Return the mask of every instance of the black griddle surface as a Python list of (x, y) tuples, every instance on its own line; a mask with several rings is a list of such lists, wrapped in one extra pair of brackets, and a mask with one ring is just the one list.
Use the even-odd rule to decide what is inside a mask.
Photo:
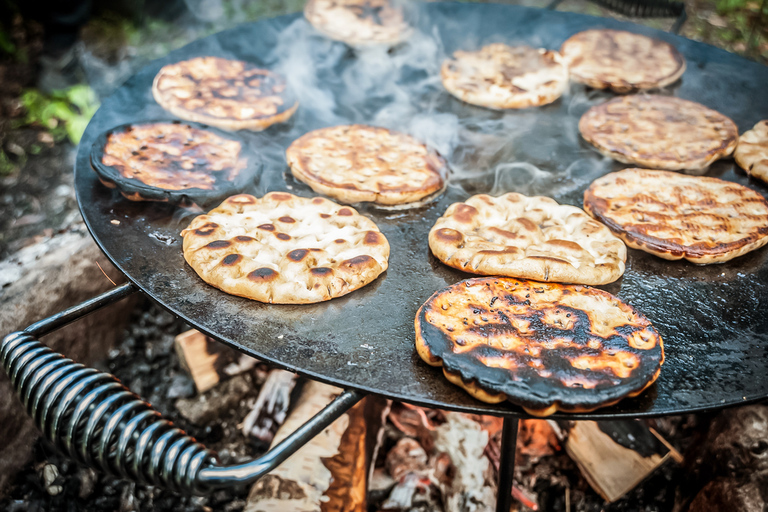
[[(605, 159), (578, 137), (577, 122), (584, 110), (615, 95), (573, 84), (570, 92), (552, 105), (519, 111), (495, 112), (463, 104), (443, 91), (437, 74), (443, 58), (458, 49), (474, 49), (495, 41), (557, 49), (573, 33), (595, 27), (620, 28), (671, 41), (688, 60), (684, 78), (663, 92), (699, 102), (733, 118), (742, 133), (768, 115), (768, 68), (713, 47), (636, 25), (575, 14), (488, 4), (427, 3), (418, 6), (415, 18), (419, 30), (411, 40), (386, 54), (377, 50), (356, 51), (320, 36), (297, 14), (240, 26), (195, 42), (145, 67), (105, 100), (84, 134), (76, 160), (76, 186), (81, 212), (94, 238), (114, 264), (149, 296), (197, 328), (243, 352), (318, 380), (427, 406), (496, 415), (525, 415), (512, 404), (488, 405), (475, 400), (443, 378), (442, 372), (423, 363), (415, 352), (413, 321), (417, 309), (434, 291), (471, 276), (442, 265), (429, 253), (427, 231), (448, 206), (475, 193), (515, 191), (552, 196), (560, 202), (580, 206), (584, 189), (596, 177), (627, 166)], [(299, 89), (300, 109), (289, 123), (258, 133), (238, 132), (264, 157), (265, 167), (246, 191), (260, 196), (269, 190), (286, 190), (305, 196), (314, 195), (308, 187), (291, 179), (282, 153), (292, 140), (312, 129), (333, 124), (359, 122), (402, 129), (429, 141), (443, 152), (454, 172), (449, 189), (436, 203), (413, 211), (386, 211), (366, 206), (357, 209), (377, 222), (392, 248), (389, 270), (373, 283), (347, 296), (321, 304), (297, 306), (268, 305), (228, 295), (202, 282), (182, 258), (180, 231), (199, 213), (151, 203), (132, 203), (100, 184), (88, 161), (91, 144), (100, 133), (119, 124), (171, 117), (154, 102), (149, 87), (161, 65), (200, 55), (235, 57), (288, 73)], [(663, 415), (709, 410), (768, 397), (768, 247), (724, 264), (700, 267), (684, 262), (670, 262), (630, 249), (624, 278), (603, 288), (621, 298), (649, 317), (665, 340), (666, 359), (657, 383), (640, 396), (590, 414), (560, 415), (575, 420)], [(730, 159), (715, 163), (706, 174), (746, 185), (766, 195), (766, 185), (748, 178)]]

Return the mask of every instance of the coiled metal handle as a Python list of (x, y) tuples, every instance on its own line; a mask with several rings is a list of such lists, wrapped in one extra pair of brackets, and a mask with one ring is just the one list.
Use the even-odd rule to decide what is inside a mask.
[(203, 494), (208, 490), (196, 480), (199, 470), (216, 462), (216, 454), (176, 427), (148, 404), (121, 384), (114, 376), (76, 363), (53, 351), (23, 331), (6, 336), (0, 350), (2, 364), (26, 409), (45, 436), (74, 460), (112, 474), (144, 483), (159, 485), (183, 493)]
[(0, 348), (0, 361), (28, 412), (44, 435), (58, 448), (75, 460), (108, 473), (143, 483), (160, 486), (185, 494), (203, 494), (215, 489), (251, 483), (273, 469), (364, 397), (363, 393), (345, 391), (307, 422), (262, 456), (251, 461), (230, 466), (221, 466), (215, 453), (175, 426), (147, 403), (124, 386), (113, 375), (77, 364), (34, 339), (137, 291), (133, 285), (125, 284), (5, 337)]

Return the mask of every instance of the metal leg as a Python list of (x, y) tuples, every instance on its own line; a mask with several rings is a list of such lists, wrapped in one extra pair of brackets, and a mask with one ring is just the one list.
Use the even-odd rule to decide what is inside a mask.
[(512, 492), (515, 462), (516, 443), (517, 439), (519, 419), (515, 418), (505, 417), (503, 423), (502, 436), (500, 450), (500, 461), (497, 500), (496, 512), (509, 512), (512, 504)]

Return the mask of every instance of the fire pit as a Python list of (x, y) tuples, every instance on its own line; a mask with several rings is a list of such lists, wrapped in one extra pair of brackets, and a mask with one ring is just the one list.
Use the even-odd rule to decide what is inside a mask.
[[(671, 42), (687, 58), (688, 70), (666, 93), (702, 103), (732, 118), (743, 131), (768, 114), (768, 69), (707, 45), (643, 27), (580, 15), (510, 6), (427, 3), (419, 6), (412, 19), (418, 29), (407, 43), (389, 50), (373, 48), (358, 51), (320, 36), (297, 14), (242, 26), (192, 43), (141, 70), (102, 105), (83, 136), (76, 163), (76, 185), (81, 212), (95, 240), (131, 283), (4, 340), (2, 360), (43, 431), (73, 457), (117, 474), (191, 493), (258, 479), (369, 392), (428, 407), (505, 416), (498, 510), (508, 504), (517, 419), (525, 414), (511, 404), (481, 404), (447, 382), (439, 370), (423, 364), (413, 348), (413, 320), (417, 309), (433, 292), (468, 276), (441, 264), (429, 251), (425, 235), (449, 205), (476, 193), (518, 192), (550, 196), (562, 203), (580, 206), (584, 189), (594, 178), (625, 166), (604, 158), (580, 139), (577, 126), (581, 113), (614, 95), (573, 84), (569, 95), (546, 107), (501, 113), (470, 106), (452, 98), (440, 85), (439, 65), (452, 51), (500, 41), (554, 49), (575, 32), (596, 27), (627, 29)], [(431, 204), (412, 210), (388, 210), (364, 205), (359, 211), (375, 220), (392, 245), (389, 271), (374, 283), (345, 297), (321, 304), (294, 306), (267, 305), (227, 295), (203, 283), (182, 258), (180, 232), (198, 212), (160, 204), (130, 202), (100, 184), (89, 163), (91, 145), (103, 131), (125, 123), (170, 118), (152, 98), (151, 82), (162, 65), (203, 54), (241, 59), (284, 73), (299, 97), (301, 107), (289, 122), (260, 133), (238, 133), (263, 159), (264, 165), (245, 192), (259, 195), (279, 189), (310, 197), (311, 189), (291, 177), (283, 156), (286, 146), (309, 130), (335, 124), (366, 123), (406, 131), (430, 143), (447, 159), (452, 172), (446, 192)], [(314, 419), (258, 461), (231, 468), (217, 468), (212, 454), (156, 417), (149, 407), (93, 371), (73, 369), (29, 340), (138, 289), (198, 329), (254, 357), (348, 390)], [(638, 397), (592, 413), (560, 415), (569, 419), (609, 419), (689, 413), (756, 401), (768, 396), (768, 318), (764, 313), (768, 297), (768, 251), (763, 248), (726, 264), (700, 267), (684, 262), (669, 262), (632, 249), (624, 277), (605, 288), (647, 315), (665, 339), (666, 361), (656, 384)], [(707, 173), (767, 193), (765, 186), (751, 181), (729, 161), (719, 161)]]

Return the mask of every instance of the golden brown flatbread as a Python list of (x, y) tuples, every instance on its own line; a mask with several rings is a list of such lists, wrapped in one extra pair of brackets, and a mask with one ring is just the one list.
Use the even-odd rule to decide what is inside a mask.
[(388, 268), (389, 243), (373, 222), (350, 208), (319, 197), (305, 198), (282, 192), (271, 192), (260, 198), (247, 195), (232, 196), (207, 214), (196, 217), (182, 233), (184, 258), (204, 281), (228, 293), (268, 303), (298, 304), (320, 302), (347, 294), (370, 283)]
[(602, 290), (577, 285), (571, 286), (495, 277), (464, 280), (437, 292), (418, 310), (415, 321), (416, 347), (421, 358), (430, 365), (441, 366), (446, 377), (481, 401), (496, 403), (506, 400), (522, 406), (529, 414), (543, 417), (557, 412), (587, 412), (616, 403), (624, 397), (638, 395), (657, 379), (664, 359), (663, 343), (660, 335), (646, 318), (616, 297)]
[(422, 143), (405, 134), (383, 128), (361, 125), (348, 125), (320, 129), (308, 133), (293, 142), (286, 152), (286, 158), (294, 176), (307, 184), (314, 190), (344, 203), (371, 202), (383, 205), (396, 205), (416, 202), (433, 195), (442, 190), (447, 169), (445, 161)]
[(564, 61), (569, 67), (571, 79), (597, 89), (611, 89), (620, 94), (644, 89), (660, 88), (677, 81), (684, 72), (686, 67), (685, 60), (675, 47), (666, 42), (630, 32), (607, 29), (592, 29), (575, 34), (563, 43), (560, 50)]
[(114, 168), (125, 179), (137, 180), (144, 184), (168, 190), (180, 190), (192, 188), (212, 190), (217, 182), (217, 173), (221, 173), (224, 180), (233, 181), (245, 167), (247, 162), (242, 156), (242, 144), (238, 141), (224, 138), (210, 131), (192, 127), (188, 124), (159, 122), (133, 125), (110, 133), (102, 152), (101, 163)]
[(606, 225), (629, 246), (671, 260), (684, 259), (701, 264), (724, 262), (768, 244), (768, 201), (755, 191), (738, 184), (708, 177), (690, 176), (664, 171), (637, 169), (626, 169), (596, 179), (584, 193), (584, 209)]
[(568, 85), (568, 71), (558, 52), (521, 46), (511, 47), (501, 43), (496, 43), (484, 47), (477, 51), (456, 51), (451, 59), (447, 59), (442, 65), (441, 74), (443, 85), (454, 96), (468, 103), (494, 109), (517, 109), (550, 104), (562, 95)]
[(582, 136), (603, 154), (620, 162), (652, 168), (669, 170), (704, 169), (717, 159), (730, 155), (736, 147), (738, 140), (738, 129), (731, 119), (700, 104), (674, 97), (655, 95), (631, 95), (617, 98), (591, 108), (580, 118), (579, 127)]
[(276, 123), (284, 122), (289, 119), (298, 107), (298, 102), (288, 88), (285, 78), (280, 75), (245, 62), (214, 57), (199, 57), (164, 66), (156, 76), (152, 88), (153, 97), (161, 107), (179, 118), (202, 123), (228, 130), (262, 130)]
[(305, 6), (304, 13), (305, 17), (319, 32), (332, 39), (342, 41), (353, 46), (362, 46), (374, 44), (395, 45), (405, 40), (411, 34), (411, 29), (405, 18), (402, 3), (392, 0), (308, 0)]
[(739, 139), (738, 145), (734, 153), (734, 158), (739, 166), (743, 168), (749, 175), (759, 178), (768, 183), (768, 120), (764, 120), (759, 122), (750, 130), (741, 135)]
[(452, 204), (443, 216), (437, 220), (429, 235), (429, 245), (434, 255), (449, 266), (471, 273), (490, 275), (500, 275), (545, 281), (586, 284), (605, 284), (617, 280), (625, 270), (626, 246), (604, 226), (590, 218), (583, 210), (572, 206), (558, 204), (555, 200), (544, 197), (528, 197), (518, 193), (509, 193), (499, 197), (476, 195), (461, 203)]

